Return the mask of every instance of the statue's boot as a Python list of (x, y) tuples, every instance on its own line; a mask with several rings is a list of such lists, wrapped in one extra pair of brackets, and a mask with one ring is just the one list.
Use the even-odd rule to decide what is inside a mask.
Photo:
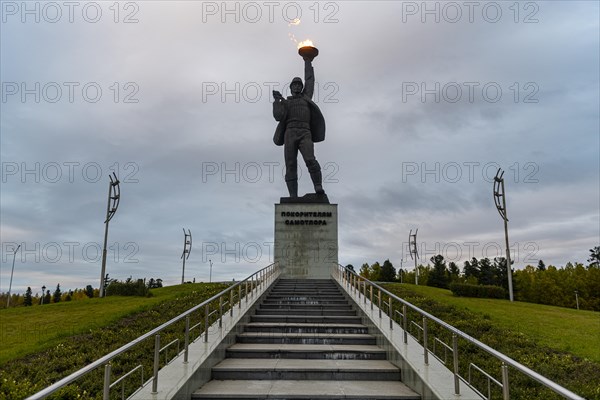
[(325, 194), (324, 190), (322, 186), (322, 175), (321, 171), (316, 172), (310, 173), (311, 178), (315, 189), (315, 193), (318, 194)]
[(290, 197), (295, 198), (299, 197), (298, 196), (298, 182), (297, 180), (294, 180), (290, 181), (286, 181), (286, 183), (289, 193)]

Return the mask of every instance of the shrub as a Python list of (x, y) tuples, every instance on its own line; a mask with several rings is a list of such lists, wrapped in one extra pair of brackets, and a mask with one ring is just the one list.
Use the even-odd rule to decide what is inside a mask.
[(460, 283), (455, 282), (450, 284), (450, 289), (454, 295), (459, 296), (468, 297), (487, 298), (506, 299), (507, 297), (506, 291), (503, 287), (491, 285), (474, 285), (472, 284)]
[(107, 296), (115, 295), (126, 296), (137, 296), (146, 297), (151, 296), (150, 290), (145, 284), (143, 279), (137, 279), (137, 281), (133, 281), (130, 277), (124, 282), (117, 280), (113, 281), (107, 286), (106, 291)]

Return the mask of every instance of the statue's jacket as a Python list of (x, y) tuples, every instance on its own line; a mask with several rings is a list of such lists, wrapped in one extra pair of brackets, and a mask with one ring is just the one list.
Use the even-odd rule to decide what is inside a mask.
[[(310, 111), (311, 118), (310, 123), (311, 136), (313, 142), (320, 142), (325, 140), (325, 120), (318, 106), (312, 99), (315, 81), (313, 68), (310, 62), (305, 62), (305, 85), (301, 95), (307, 101)], [(286, 127), (286, 120), (287, 114), (286, 101), (282, 99), (276, 99), (273, 103), (273, 115), (276, 121), (279, 121), (273, 139), (274, 143), (278, 146), (284, 145), (284, 139)]]

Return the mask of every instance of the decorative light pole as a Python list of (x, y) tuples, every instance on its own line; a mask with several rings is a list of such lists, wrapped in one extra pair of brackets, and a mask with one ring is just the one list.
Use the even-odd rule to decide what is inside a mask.
[(45, 294), (46, 286), (44, 286), (46, 285), (42, 286), (42, 290), (41, 305), (45, 304), (44, 303)]
[(400, 277), (400, 283), (403, 283), (403, 260), (401, 257), (400, 264), (400, 269), (399, 273)]
[[(418, 227), (415, 232), (415, 234), (412, 234), (412, 229), (410, 230), (409, 237), (409, 248), (411, 259), (414, 259), (415, 265), (415, 281), (416, 285), (420, 284), (418, 283), (419, 273), (417, 264), (418, 260), (418, 254), (416, 238), (417, 237)], [(413, 256), (414, 253), (414, 258)]]
[(8, 293), (7, 303), (6, 308), (9, 308), (11, 296), (11, 290), (13, 277), (14, 269), (16, 254), (19, 249), (21, 245), (19, 244), (17, 248), (14, 250), (13, 257), (13, 261), (12, 266), (11, 275)]
[(104, 243), (102, 257), (102, 265), (100, 281), (99, 296), (100, 298), (104, 297), (105, 287), (106, 257), (107, 259), (107, 245), (109, 221), (110, 221), (116, 212), (120, 201), (120, 183), (114, 171), (112, 175), (109, 175), (110, 180), (109, 187), (107, 209), (105, 225)]
[(508, 233), (508, 221), (506, 209), (506, 200), (503, 175), (505, 173), (499, 168), (494, 179), (493, 195), (495, 204), (498, 211), (504, 222), (506, 252), (506, 259), (509, 294), (509, 298), (511, 302), (514, 301), (513, 291), (511, 262)]
[(183, 259), (182, 274), (182, 278), (181, 283), (183, 284), (184, 282), (185, 266), (186, 259), (188, 259), (191, 252), (192, 244), (192, 237), (191, 232), (188, 228), (188, 233), (186, 233), (185, 228), (183, 228), (184, 236), (184, 247), (183, 252), (181, 256), (182, 261)]
[(209, 283), (213, 282), (212, 281), (212, 264), (213, 266), (212, 260), (209, 259), (210, 268), (209, 277)]

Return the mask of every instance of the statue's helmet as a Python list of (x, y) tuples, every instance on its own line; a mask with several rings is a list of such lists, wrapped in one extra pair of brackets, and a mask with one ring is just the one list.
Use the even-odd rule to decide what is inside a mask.
[(301, 83), (299, 84), (303, 87), (304, 86), (301, 78), (299, 77), (294, 77), (291, 82), (290, 85), (290, 89), (294, 83)]

